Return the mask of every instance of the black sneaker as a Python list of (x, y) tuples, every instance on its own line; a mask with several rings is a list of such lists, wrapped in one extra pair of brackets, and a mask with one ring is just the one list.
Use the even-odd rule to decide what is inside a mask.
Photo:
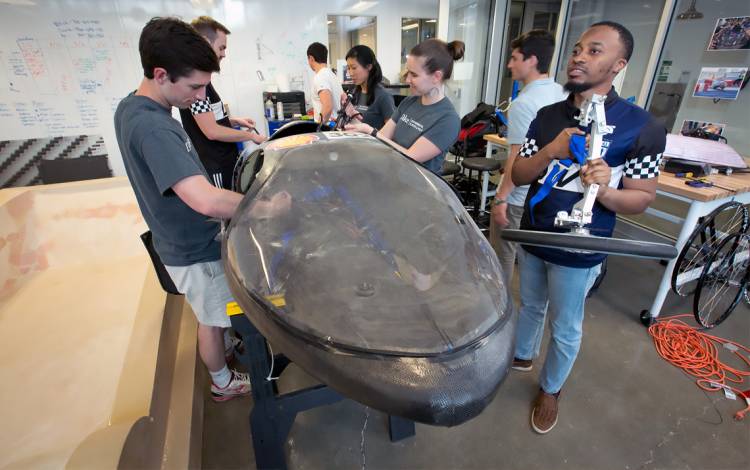
[(531, 371), (533, 367), (532, 364), (532, 360), (528, 360), (520, 359), (514, 357), (511, 368), (515, 370), (524, 372)]

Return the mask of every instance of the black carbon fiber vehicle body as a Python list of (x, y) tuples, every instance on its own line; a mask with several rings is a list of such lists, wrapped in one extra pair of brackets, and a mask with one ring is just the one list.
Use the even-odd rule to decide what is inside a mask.
[(225, 233), (223, 255), (230, 288), (246, 315), (271, 344), (312, 376), (348, 397), (386, 413), (429, 424), (453, 426), (475, 417), (489, 404), (507, 374), (512, 357), (515, 324), (510, 300), (495, 253), (444, 180), (372, 137), (345, 133), (302, 134), (274, 141), (253, 152), (238, 168), (235, 185), (246, 195)]

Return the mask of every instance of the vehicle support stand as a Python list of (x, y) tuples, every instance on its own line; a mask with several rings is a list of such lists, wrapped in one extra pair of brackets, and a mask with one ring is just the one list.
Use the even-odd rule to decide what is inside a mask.
[[(271, 365), (266, 340), (243, 313), (230, 316), (233, 329), (241, 336), (246, 349), (237, 357), (248, 368), (254, 403), (249, 419), (257, 469), (286, 469), (284, 445), (297, 413), (321, 406), (332, 404), (344, 399), (341, 395), (322, 384), (288, 393), (279, 394), (274, 381), (267, 380)], [(389, 415), (389, 432), (391, 443), (415, 435), (415, 422), (399, 417)], [(272, 376), (277, 377), (290, 362), (284, 355), (274, 355)]]

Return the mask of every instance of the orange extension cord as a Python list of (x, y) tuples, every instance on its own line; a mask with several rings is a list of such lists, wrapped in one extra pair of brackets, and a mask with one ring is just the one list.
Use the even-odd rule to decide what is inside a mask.
[(747, 407), (734, 415), (735, 420), (742, 420), (750, 411), (750, 389), (742, 391), (737, 388), (744, 382), (744, 377), (750, 376), (750, 370), (746, 371), (736, 369), (731, 367), (719, 360), (719, 348), (723, 347), (730, 350), (750, 368), (750, 349), (738, 343), (704, 333), (697, 328), (687, 324), (677, 318), (684, 317), (694, 318), (692, 315), (677, 315), (656, 320), (648, 330), (653, 339), (656, 350), (662, 358), (691, 375), (697, 378), (696, 385), (706, 391), (712, 392), (728, 389), (735, 393), (740, 400), (744, 399)]

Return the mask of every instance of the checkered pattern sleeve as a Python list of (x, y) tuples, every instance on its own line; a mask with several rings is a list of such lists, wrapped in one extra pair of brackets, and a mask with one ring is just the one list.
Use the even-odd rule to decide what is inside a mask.
[(666, 129), (652, 118), (645, 124), (640, 133), (636, 144), (633, 149), (626, 158), (624, 172), (625, 178), (638, 179), (646, 179), (655, 178), (659, 175), (660, 169), (660, 164), (666, 143)]
[(626, 177), (634, 179), (647, 179), (657, 177), (659, 174), (659, 167), (662, 156), (662, 154), (657, 154), (655, 155), (646, 155), (639, 158), (628, 159), (625, 164), (625, 168), (624, 173)]
[(211, 107), (208, 98), (196, 101), (191, 105), (190, 110), (193, 115), (199, 114), (206, 113), (211, 111)]
[(523, 158), (530, 158), (539, 151), (535, 138), (531, 138), (527, 136), (524, 141), (519, 150), (518, 157)]

